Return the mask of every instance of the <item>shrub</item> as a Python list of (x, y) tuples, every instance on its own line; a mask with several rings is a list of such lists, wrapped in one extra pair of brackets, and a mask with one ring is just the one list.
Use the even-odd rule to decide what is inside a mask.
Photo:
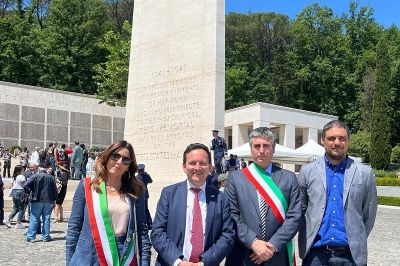
[(380, 177), (378, 178), (376, 178), (376, 185), (379, 186), (400, 186), (400, 178), (381, 177)]
[(15, 145), (13, 146), (9, 149), (11, 154), (14, 154), (14, 150), (18, 148), (20, 152), (21, 150), (22, 152), (22, 148), (18, 145)]
[(398, 145), (392, 148), (391, 156), (391, 159), (390, 159), (392, 163), (400, 163), (400, 146)]
[(352, 156), (361, 157), (363, 162), (368, 163), (369, 161), (370, 138), (370, 134), (364, 131), (360, 131), (356, 133), (351, 135), (351, 139), (349, 149), (349, 154)]
[(379, 178), (377, 177), (395, 178), (397, 177), (397, 172), (395, 171), (391, 171), (379, 170), (373, 169), (373, 172), (375, 176), (375, 177)]
[(396, 206), (400, 206), (400, 198), (398, 197), (392, 197), (378, 196), (378, 204), (383, 205)]

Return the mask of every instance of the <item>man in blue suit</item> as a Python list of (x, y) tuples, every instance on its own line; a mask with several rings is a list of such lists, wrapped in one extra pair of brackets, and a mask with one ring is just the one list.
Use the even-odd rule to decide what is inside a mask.
[(181, 266), (192, 265), (205, 265), (209, 266), (218, 265), (229, 253), (234, 243), (235, 233), (231, 216), (228, 198), (221, 192), (207, 184), (206, 180), (211, 168), (211, 155), (209, 150), (204, 144), (196, 143), (188, 145), (183, 155), (183, 170), (187, 176), (187, 180), (164, 188), (157, 206), (151, 238), (154, 247), (158, 254), (156, 265), (177, 265)]

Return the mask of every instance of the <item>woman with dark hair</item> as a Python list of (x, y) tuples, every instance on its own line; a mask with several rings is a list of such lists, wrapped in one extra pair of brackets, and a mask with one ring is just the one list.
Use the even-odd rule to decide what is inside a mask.
[(11, 193), (13, 202), (13, 209), (10, 214), (8, 220), (5, 224), (8, 228), (11, 228), (11, 224), (10, 222), (18, 213), (17, 219), (17, 223), (15, 227), (17, 229), (23, 229), (26, 227), (22, 225), (22, 221), (24, 213), (24, 184), (26, 180), (24, 174), (23, 176), (24, 168), (22, 165), (18, 165), (14, 167), (13, 178), (13, 185), (11, 189)]
[(75, 193), (71, 215), (69, 221), (66, 242), (66, 265), (150, 265), (150, 250), (151, 246), (146, 225), (144, 201), (144, 188), (143, 183), (134, 177), (137, 170), (137, 164), (133, 148), (128, 142), (121, 140), (110, 145), (95, 164), (95, 174), (93, 178), (85, 178), (79, 185)]

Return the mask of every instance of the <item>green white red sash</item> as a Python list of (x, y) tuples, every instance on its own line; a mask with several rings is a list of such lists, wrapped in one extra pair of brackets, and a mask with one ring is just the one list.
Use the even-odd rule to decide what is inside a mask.
[(123, 266), (127, 265), (136, 266), (136, 260), (133, 239), (130, 241), (126, 252), (121, 261), (120, 260), (112, 224), (108, 213), (105, 183), (103, 181), (99, 187), (102, 193), (97, 193), (90, 184), (91, 184), (91, 178), (87, 177), (84, 181), (86, 200), (86, 204), (88, 209), (89, 221), (99, 261), (101, 266)]
[[(273, 181), (271, 177), (262, 169), (255, 163), (253, 163), (248, 167), (242, 170), (244, 174), (248, 179), (255, 187), (260, 194), (265, 200), (270, 207), (277, 220), (278, 220), (281, 225), (284, 221), (288, 207), (288, 205), (284, 196), (279, 188)], [(289, 261), (289, 265), (296, 265), (293, 240), (291, 240), (287, 245), (288, 255)]]

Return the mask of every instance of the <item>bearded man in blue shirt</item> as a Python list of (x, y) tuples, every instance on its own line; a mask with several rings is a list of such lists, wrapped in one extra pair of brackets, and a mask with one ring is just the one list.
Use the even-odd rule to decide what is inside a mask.
[(325, 156), (310, 164), (303, 166), (299, 175), (300, 195), (302, 206), (303, 216), (299, 231), (299, 254), (303, 261), (303, 265), (367, 265), (367, 239), (374, 225), (377, 208), (377, 194), (375, 180), (370, 167), (356, 162), (347, 155), (350, 138), (350, 133), (346, 124), (338, 120), (334, 120), (325, 125), (322, 132), (321, 142), (325, 148)]

